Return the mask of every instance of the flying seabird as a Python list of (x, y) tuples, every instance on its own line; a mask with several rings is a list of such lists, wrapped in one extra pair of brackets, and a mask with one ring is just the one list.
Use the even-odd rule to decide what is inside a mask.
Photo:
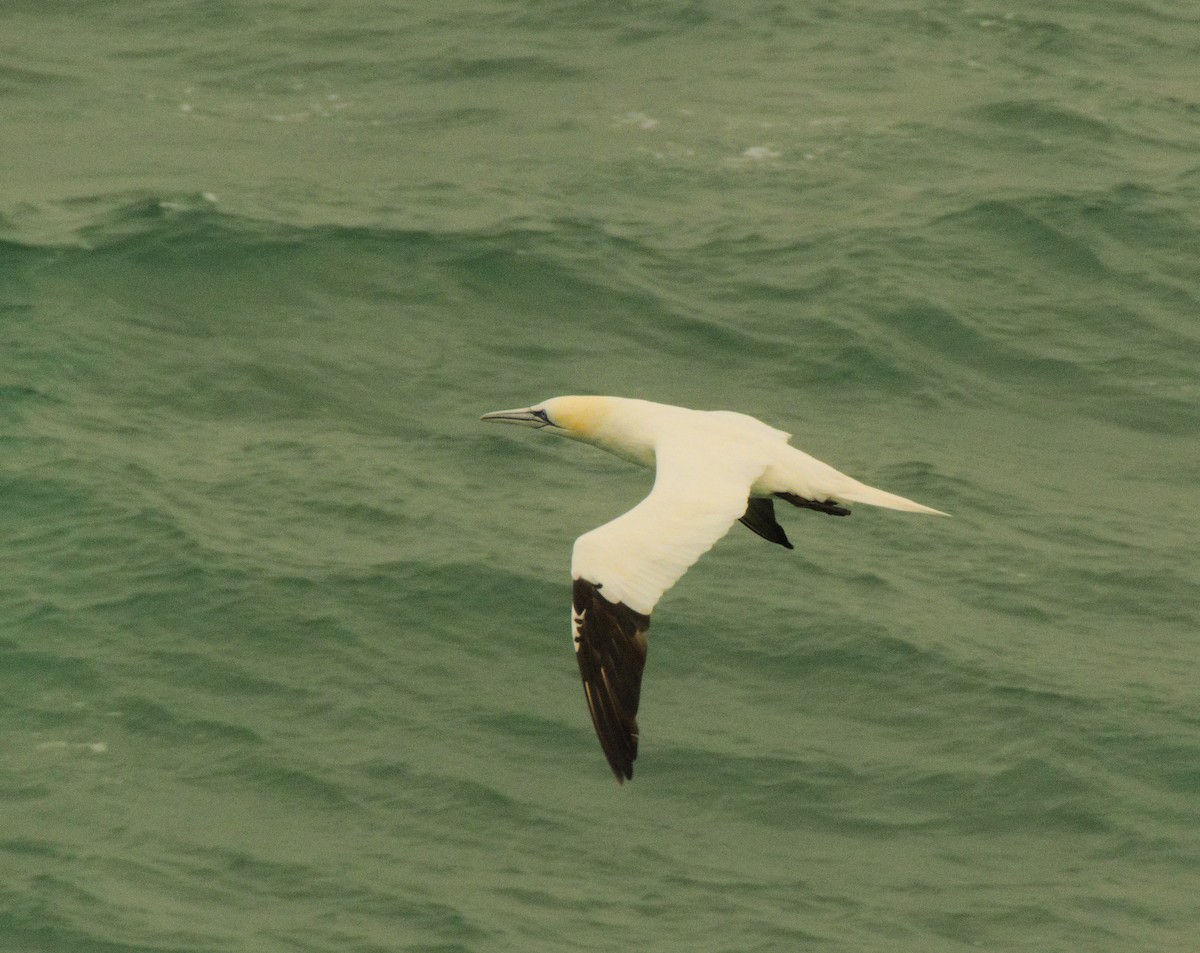
[(587, 443), (657, 472), (651, 493), (627, 513), (577, 538), (573, 549), (572, 636), (588, 707), (600, 744), (619, 784), (632, 777), (639, 736), (636, 720), (651, 612), (662, 595), (738, 521), (768, 541), (793, 549), (774, 513), (774, 499), (835, 516), (850, 515), (843, 503), (855, 502), (910, 512), (943, 515), (940, 511), (862, 483), (789, 445), (790, 435), (745, 414), (726, 411), (699, 411), (637, 399), (597, 396), (563, 396), (530, 407), (484, 414), (482, 420), (527, 426)]

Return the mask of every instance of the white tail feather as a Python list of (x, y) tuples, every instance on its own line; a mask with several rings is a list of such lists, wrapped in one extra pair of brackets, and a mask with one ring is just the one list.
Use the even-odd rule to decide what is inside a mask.
[(892, 493), (869, 486), (853, 480), (850, 485), (835, 494), (837, 498), (849, 502), (857, 502), (899, 511), (948, 516), (948, 514)]

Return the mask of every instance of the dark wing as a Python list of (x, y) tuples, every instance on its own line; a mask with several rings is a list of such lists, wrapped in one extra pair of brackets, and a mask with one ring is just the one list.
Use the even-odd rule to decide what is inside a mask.
[[(747, 509), (739, 521), (762, 538), (790, 549), (794, 548), (788, 539), (784, 530), (775, 517), (773, 501), (771, 498), (757, 498), (753, 497), (748, 500)], [(798, 507), (809, 508), (831, 515), (843, 516), (850, 514), (850, 510), (832, 501), (821, 501), (813, 500), (789, 493), (775, 493), (776, 496)]]
[(843, 516), (850, 515), (850, 509), (831, 500), (821, 501), (810, 499), (786, 492), (778, 492), (776, 496), (797, 507), (813, 509), (830, 515)]
[(620, 603), (610, 603), (600, 592), (602, 585), (577, 577), (573, 584), (573, 639), (590, 715), (604, 753), (619, 783), (632, 778), (634, 761), (637, 755), (638, 729), (636, 717), (647, 650), (646, 632), (650, 621), (649, 616), (639, 613)]
[(794, 548), (788, 539), (783, 529), (775, 518), (773, 500), (769, 498), (751, 497), (744, 515), (739, 518), (740, 522), (762, 538), (790, 549)]

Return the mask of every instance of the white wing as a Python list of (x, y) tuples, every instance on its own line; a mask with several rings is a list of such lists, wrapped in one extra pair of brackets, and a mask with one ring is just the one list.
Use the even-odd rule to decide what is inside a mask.
[(619, 783), (632, 776), (639, 735), (637, 720), (642, 674), (646, 660), (649, 614), (663, 593), (746, 512), (750, 488), (767, 464), (732, 460), (711, 454), (709, 442), (676, 436), (656, 444), (656, 480), (650, 495), (627, 513), (577, 539), (573, 553), (572, 637), (591, 718), (605, 755)]
[(621, 516), (585, 534), (574, 543), (571, 575), (596, 584), (607, 603), (624, 605), (638, 613), (649, 615), (657, 601), (697, 560), (715, 544), (746, 511), (751, 486), (765, 470), (768, 461), (722, 456), (708, 441), (681, 435), (660, 439), (656, 448), (656, 479), (651, 493), (639, 504)]

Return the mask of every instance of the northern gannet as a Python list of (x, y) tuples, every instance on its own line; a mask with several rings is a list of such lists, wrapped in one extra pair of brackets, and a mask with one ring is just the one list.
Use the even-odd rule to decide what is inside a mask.
[(651, 611), (664, 593), (738, 521), (768, 541), (794, 548), (774, 516), (774, 498), (831, 515), (850, 515), (843, 502), (858, 502), (903, 511), (942, 515), (940, 511), (862, 483), (789, 445), (790, 435), (745, 414), (726, 411), (699, 411), (636, 399), (599, 396), (563, 396), (530, 407), (484, 414), (482, 420), (528, 426), (587, 443), (657, 472), (651, 493), (627, 513), (577, 538), (573, 550), (572, 636), (588, 707), (600, 744), (619, 784), (632, 777), (639, 736), (636, 720)]

